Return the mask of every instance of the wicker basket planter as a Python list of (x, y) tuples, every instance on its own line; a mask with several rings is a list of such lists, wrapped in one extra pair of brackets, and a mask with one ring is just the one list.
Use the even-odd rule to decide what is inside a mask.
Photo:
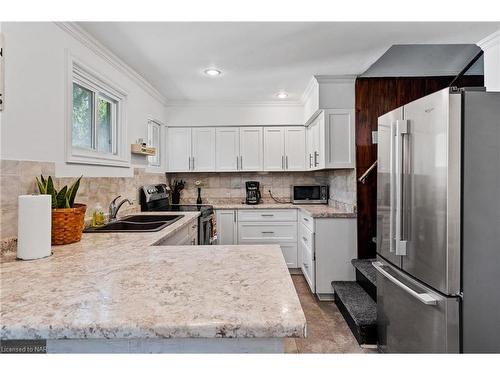
[(52, 222), (51, 239), (52, 245), (61, 245), (68, 244), (80, 241), (84, 227), (84, 220), (87, 205), (75, 203), (73, 208), (62, 208), (52, 209)]

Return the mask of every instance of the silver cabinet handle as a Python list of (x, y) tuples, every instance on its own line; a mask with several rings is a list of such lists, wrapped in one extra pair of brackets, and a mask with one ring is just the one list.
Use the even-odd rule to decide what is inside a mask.
[(243, 170), (243, 160), (241, 155), (240, 158), (240, 170)]
[(302, 239), (306, 242), (308, 242), (308, 239), (306, 237), (302, 236)]
[(240, 157), (236, 156), (236, 169), (239, 170), (239, 158)]
[(314, 165), (315, 167), (320, 164), (319, 163), (317, 160), (317, 159), (319, 155), (319, 152), (315, 151), (314, 154)]
[(284, 157), (282, 154), (281, 159), (281, 168), (284, 169), (285, 169), (284, 162)]
[(285, 156), (286, 166), (287, 171), (288, 169), (288, 156)]
[(305, 217), (302, 219), (307, 222), (309, 221), (309, 219)]
[(376, 270), (394, 284), (402, 289), (406, 292), (414, 297), (424, 304), (429, 305), (436, 305), (438, 301), (431, 294), (427, 293), (419, 293), (409, 287), (403, 283), (383, 269), (383, 263), (377, 261), (372, 263), (372, 264)]
[(311, 154), (309, 154), (309, 167), (311, 168), (313, 167), (312, 158), (313, 160), (313, 155)]
[(263, 231), (260, 233), (265, 234), (274, 234), (274, 232), (272, 231)]
[(195, 157), (192, 157), (192, 169), (195, 170)]
[(275, 215), (273, 214), (261, 214), (262, 217), (272, 217)]

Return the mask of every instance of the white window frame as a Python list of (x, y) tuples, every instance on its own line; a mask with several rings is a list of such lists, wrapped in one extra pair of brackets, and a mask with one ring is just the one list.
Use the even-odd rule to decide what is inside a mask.
[[(94, 71), (81, 61), (77, 60), (73, 56), (69, 56), (69, 63), (67, 83), (67, 106), (66, 147), (66, 163), (72, 163), (124, 167), (130, 167), (130, 154), (127, 147), (126, 116), (126, 110), (127, 94), (121, 89), (110, 81)], [(95, 149), (90, 149), (73, 146), (72, 140), (73, 122), (73, 82), (94, 92), (95, 99), (94, 106), (99, 97), (105, 100), (114, 102), (112, 106), (114, 110), (112, 126), (112, 153), (100, 152), (97, 148), (97, 141), (95, 135), (93, 138)], [(96, 117), (93, 122), (97, 124)]]
[(162, 148), (163, 140), (162, 142), (163, 133), (162, 129), (163, 125), (160, 121), (149, 118), (147, 126), (147, 142), (148, 146), (155, 146), (153, 143), (153, 128), (158, 128), (158, 145), (156, 145), (156, 155), (154, 156), (148, 156), (148, 166), (154, 168), (160, 168), (162, 165)]

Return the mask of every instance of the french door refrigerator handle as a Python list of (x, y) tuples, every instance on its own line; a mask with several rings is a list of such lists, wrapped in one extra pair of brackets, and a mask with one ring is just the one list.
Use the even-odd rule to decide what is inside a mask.
[(398, 120), (396, 123), (396, 137), (395, 135), (396, 143), (395, 173), (396, 181), (395, 185), (396, 191), (396, 207), (395, 240), (395, 251), (396, 255), (405, 256), (406, 254), (407, 241), (402, 239), (402, 222), (403, 218), (402, 201), (403, 197), (402, 195), (404, 187), (403, 180), (403, 152), (404, 152), (402, 144), (404, 135), (408, 133), (408, 125), (407, 120)]
[(438, 301), (431, 294), (427, 293), (419, 293), (406, 285), (393, 276), (389, 273), (383, 269), (383, 263), (379, 262), (380, 261), (376, 261), (372, 263), (372, 264), (376, 270), (394, 284), (399, 287), (412, 296), (424, 304), (429, 305), (436, 305)]
[(394, 149), (395, 145), (396, 123), (391, 121), (390, 134), (390, 156), (389, 175), (390, 181), (389, 188), (390, 186), (389, 197), (390, 201), (389, 208), (389, 239), (390, 237), (389, 245), (389, 249), (390, 253), (394, 253), (395, 249), (394, 242), (395, 244), (394, 223), (394, 211), (395, 209), (394, 204), (394, 200), (395, 184), (396, 182), (394, 174), (395, 170), (395, 154)]

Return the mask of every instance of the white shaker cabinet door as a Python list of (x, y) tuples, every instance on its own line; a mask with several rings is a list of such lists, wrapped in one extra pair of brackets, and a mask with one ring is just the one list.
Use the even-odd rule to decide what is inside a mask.
[(264, 171), (283, 171), (285, 168), (285, 154), (284, 143), (285, 129), (282, 127), (265, 127), (264, 130)]
[(240, 170), (245, 171), (263, 171), (263, 127), (240, 127)]
[(326, 154), (326, 161), (328, 168), (355, 168), (355, 136), (354, 109), (337, 109), (335, 110), (327, 110), (325, 116), (328, 124), (327, 129), (327, 142), (328, 146)]
[(216, 170), (221, 172), (226, 171), (238, 171), (240, 162), (239, 158), (240, 154), (240, 130), (236, 127), (228, 127), (224, 128), (216, 128)]
[(237, 244), (237, 233), (236, 210), (216, 210), (216, 220), (218, 241), (217, 244), (220, 245), (230, 245)]
[(305, 127), (286, 127), (284, 133), (285, 169), (291, 171), (302, 171), (306, 170), (306, 160), (305, 153), (306, 155), (305, 144)]
[(215, 171), (215, 128), (192, 128), (192, 152), (191, 169), (194, 171)]
[(191, 167), (191, 128), (168, 128), (167, 150), (168, 160), (168, 172), (181, 172), (190, 171)]

